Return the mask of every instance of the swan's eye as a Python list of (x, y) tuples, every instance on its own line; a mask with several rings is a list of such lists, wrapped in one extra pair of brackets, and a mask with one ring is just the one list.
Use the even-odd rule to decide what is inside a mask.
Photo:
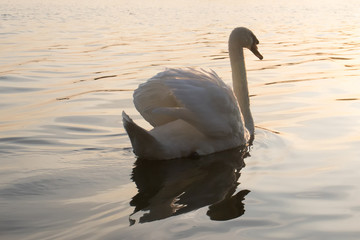
[(255, 45), (259, 44), (259, 40), (257, 38), (254, 34), (251, 34), (253, 41), (253, 43), (257, 44)]

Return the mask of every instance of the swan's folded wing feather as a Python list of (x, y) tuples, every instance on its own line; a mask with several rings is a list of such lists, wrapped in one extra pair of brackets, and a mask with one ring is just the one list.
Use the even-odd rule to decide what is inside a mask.
[(197, 71), (195, 70), (187, 71), (175, 69), (180, 77), (178, 79), (168, 78), (165, 82), (178, 102), (192, 114), (184, 115), (182, 119), (188, 122), (208, 136), (217, 137), (227, 136), (235, 133), (241, 131), (241, 124), (242, 122), (237, 101), (231, 89), (213, 72)]
[(179, 107), (177, 102), (175, 98), (170, 90), (163, 82), (155, 78), (155, 77), (140, 85), (139, 85), (138, 89), (136, 89), (133, 96), (134, 98), (134, 104), (136, 108), (143, 118), (147, 121), (153, 126), (159, 126), (175, 120), (177, 119), (167, 114), (161, 114), (153, 110), (160, 108), (174, 108)]
[(232, 90), (213, 72), (200, 71), (192, 69), (169, 69), (151, 78), (145, 83), (140, 85), (134, 94), (134, 103), (137, 109), (144, 118), (147, 121), (154, 126), (158, 126), (174, 120), (181, 119), (191, 124), (206, 135), (212, 137), (220, 137), (235, 133), (242, 130), (241, 125), (242, 121), (237, 102)]

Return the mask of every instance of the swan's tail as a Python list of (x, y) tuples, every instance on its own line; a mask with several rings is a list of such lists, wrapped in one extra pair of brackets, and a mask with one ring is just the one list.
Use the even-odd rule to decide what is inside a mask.
[(134, 153), (139, 157), (141, 158), (150, 159), (156, 158), (156, 154), (161, 154), (161, 146), (157, 140), (147, 131), (139, 126), (123, 111), (122, 114), (124, 127), (131, 141)]

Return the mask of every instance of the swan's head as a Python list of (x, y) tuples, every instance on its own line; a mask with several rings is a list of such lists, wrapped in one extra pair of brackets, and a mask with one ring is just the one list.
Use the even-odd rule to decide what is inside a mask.
[(233, 30), (230, 36), (229, 41), (229, 45), (231, 46), (235, 46), (244, 48), (248, 48), (256, 56), (262, 61), (263, 57), (258, 50), (257, 46), (259, 43), (259, 41), (252, 31), (244, 27), (238, 27)]

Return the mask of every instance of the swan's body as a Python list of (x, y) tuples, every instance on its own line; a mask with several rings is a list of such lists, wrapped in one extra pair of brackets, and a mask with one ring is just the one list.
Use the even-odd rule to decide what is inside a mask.
[(229, 41), (229, 52), (232, 69), (234, 93), (213, 71), (209, 72), (203, 70), (185, 69), (169, 69), (158, 74), (139, 86), (134, 93), (134, 103), (137, 110), (154, 128), (148, 131), (135, 124), (125, 112), (123, 112), (123, 120), (124, 126), (130, 138), (135, 154), (139, 157), (149, 159), (169, 159), (189, 156), (193, 154), (200, 155), (205, 155), (237, 147), (246, 144), (254, 133), (254, 125), (249, 106), (249, 99), (243, 51), (244, 46), (253, 51), (255, 55), (262, 59), (262, 57), (258, 51), (256, 46), (259, 42), (251, 31), (245, 28), (235, 28), (230, 36)]

